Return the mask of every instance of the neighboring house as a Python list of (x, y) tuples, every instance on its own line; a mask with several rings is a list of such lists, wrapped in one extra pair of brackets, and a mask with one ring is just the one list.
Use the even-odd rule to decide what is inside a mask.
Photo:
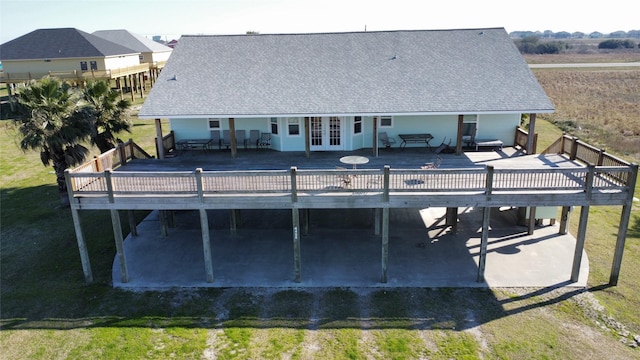
[(149, 70), (149, 65), (140, 63), (141, 52), (74, 28), (58, 28), (56, 29), (39, 29), (0, 45), (0, 59), (3, 64), (3, 74), (0, 82), (9, 84), (20, 83), (35, 79), (39, 79), (48, 75), (74, 81), (83, 81), (90, 78), (107, 79), (116, 79), (118, 83), (139, 82), (137, 78)]
[(513, 145), (515, 130), (520, 123), (522, 115), (553, 112), (554, 108), (504, 28), (483, 29), (361, 32), (342, 33), (198, 36), (183, 36), (140, 111), (140, 118), (168, 118), (176, 140), (209, 137), (210, 130), (255, 129), (272, 134), (271, 148), (281, 151), (346, 151), (383, 146), (377, 140), (379, 131), (397, 139), (398, 134), (428, 133), (433, 135), (432, 146), (451, 139), (454, 146), (465, 135), (474, 135), (479, 139), (501, 139), (505, 146)]
[(139, 52), (140, 53), (139, 60), (142, 63), (146, 63), (150, 64), (150, 68), (154, 73), (154, 77), (163, 68), (173, 49), (169, 47), (139, 35), (135, 34), (123, 29), (117, 30), (102, 30), (93, 32), (93, 35), (95, 35)]

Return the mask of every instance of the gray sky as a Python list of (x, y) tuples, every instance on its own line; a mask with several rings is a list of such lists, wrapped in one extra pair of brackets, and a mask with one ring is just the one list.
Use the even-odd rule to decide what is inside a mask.
[(450, 0), (442, 1), (392, 0), (145, 0), (0, 0), (0, 44), (37, 29), (71, 27), (91, 33), (97, 30), (124, 29), (145, 36), (160, 35), (165, 39), (177, 38), (182, 34), (241, 34), (251, 30), (263, 33), (290, 33), (358, 31), (436, 29), (503, 27), (509, 32), (521, 30), (540, 31), (546, 30), (590, 33), (596, 31), (607, 33), (620, 30), (627, 31), (640, 29), (637, 13), (637, 0), (611, 1), (600, 3), (580, 1), (544, 0), (521, 2), (502, 0)]

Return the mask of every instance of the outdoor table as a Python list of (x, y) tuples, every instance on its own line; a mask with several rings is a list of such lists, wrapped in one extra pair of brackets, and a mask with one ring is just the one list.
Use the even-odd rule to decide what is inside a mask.
[(353, 166), (353, 169), (356, 169), (356, 166), (359, 165), (365, 164), (369, 162), (368, 158), (364, 156), (351, 155), (349, 156), (345, 156), (340, 158), (340, 162), (345, 164), (349, 164)]
[(176, 143), (181, 150), (186, 150), (198, 148), (202, 148), (204, 151), (209, 150), (212, 140), (210, 139), (184, 139), (182, 140), (181, 140)]
[(407, 144), (408, 143), (415, 143), (424, 142), (426, 146), (430, 151), (431, 149), (430, 140), (434, 138), (433, 137), (432, 135), (428, 133), (424, 134), (399, 134), (399, 136), (402, 140), (400, 147), (403, 151)]

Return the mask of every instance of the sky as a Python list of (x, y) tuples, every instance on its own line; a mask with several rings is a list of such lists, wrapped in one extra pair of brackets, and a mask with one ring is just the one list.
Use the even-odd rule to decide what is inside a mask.
[(611, 1), (604, 3), (570, 0), (539, 0), (527, 2), (508, 0), (446, 0), (442, 1), (412, 0), (170, 0), (0, 0), (0, 45), (37, 29), (71, 27), (90, 33), (99, 30), (125, 29), (137, 34), (149, 37), (159, 35), (164, 40), (178, 39), (180, 35), (211, 34), (243, 34), (250, 30), (261, 33), (305, 33), (357, 31), (454, 29), (503, 27), (508, 31), (561, 31), (590, 33), (596, 31), (603, 33), (618, 31), (640, 30), (640, 21), (637, 16), (637, 0)]

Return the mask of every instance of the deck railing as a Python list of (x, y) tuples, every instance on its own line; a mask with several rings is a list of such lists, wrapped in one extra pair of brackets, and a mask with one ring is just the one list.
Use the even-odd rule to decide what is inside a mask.
[(379, 170), (372, 169), (354, 170), (299, 170), (293, 167), (289, 170), (255, 171), (201, 171), (141, 172), (112, 171), (108, 169), (102, 172), (88, 172), (80, 170), (66, 173), (73, 197), (93, 196), (100, 195), (108, 198), (110, 202), (119, 197), (142, 196), (160, 196), (201, 198), (235, 195), (239, 196), (269, 194), (287, 195), (293, 198), (305, 195), (313, 196), (349, 193), (354, 195), (381, 194), (387, 198), (408, 193), (451, 193), (484, 195), (511, 193), (519, 195), (549, 193), (586, 193), (589, 198), (594, 191), (626, 191), (631, 178), (637, 174), (637, 166), (619, 167), (600, 167), (541, 169), (498, 169), (488, 166), (481, 168), (423, 170), (386, 168)]
[[(589, 165), (613, 167), (629, 167), (630, 163), (606, 152), (606, 150), (597, 148), (582, 141), (575, 137), (563, 134), (560, 138), (550, 145), (542, 154), (564, 154), (569, 156), (570, 160), (577, 160)], [(622, 182), (627, 181), (623, 173), (611, 172), (608, 175), (615, 181)]]
[(82, 80), (90, 78), (99, 79), (113, 79), (115, 78), (149, 71), (149, 64), (145, 63), (145, 64), (136, 65), (127, 67), (104, 70), (92, 70), (82, 71), (76, 70), (54, 71), (30, 72), (4, 72), (0, 73), (0, 82), (5, 82), (9, 83), (14, 82), (26, 82), (32, 80), (39, 80), (46, 76), (56, 77), (57, 78), (71, 80)]
[[(162, 144), (164, 149), (164, 153), (165, 155), (171, 153), (171, 152), (176, 150), (176, 145), (174, 132), (173, 130), (168, 133), (169, 134), (163, 136), (162, 139)], [(156, 154), (160, 154), (160, 152), (157, 145), (157, 137), (153, 140), (156, 145)]]
[[(525, 130), (519, 126), (516, 129), (515, 135), (514, 146), (517, 146), (526, 151), (529, 134), (528, 131)], [(534, 136), (533, 143), (533, 147), (532, 154), (535, 154), (537, 149), (537, 142), (538, 134), (536, 133), (532, 136)]]

